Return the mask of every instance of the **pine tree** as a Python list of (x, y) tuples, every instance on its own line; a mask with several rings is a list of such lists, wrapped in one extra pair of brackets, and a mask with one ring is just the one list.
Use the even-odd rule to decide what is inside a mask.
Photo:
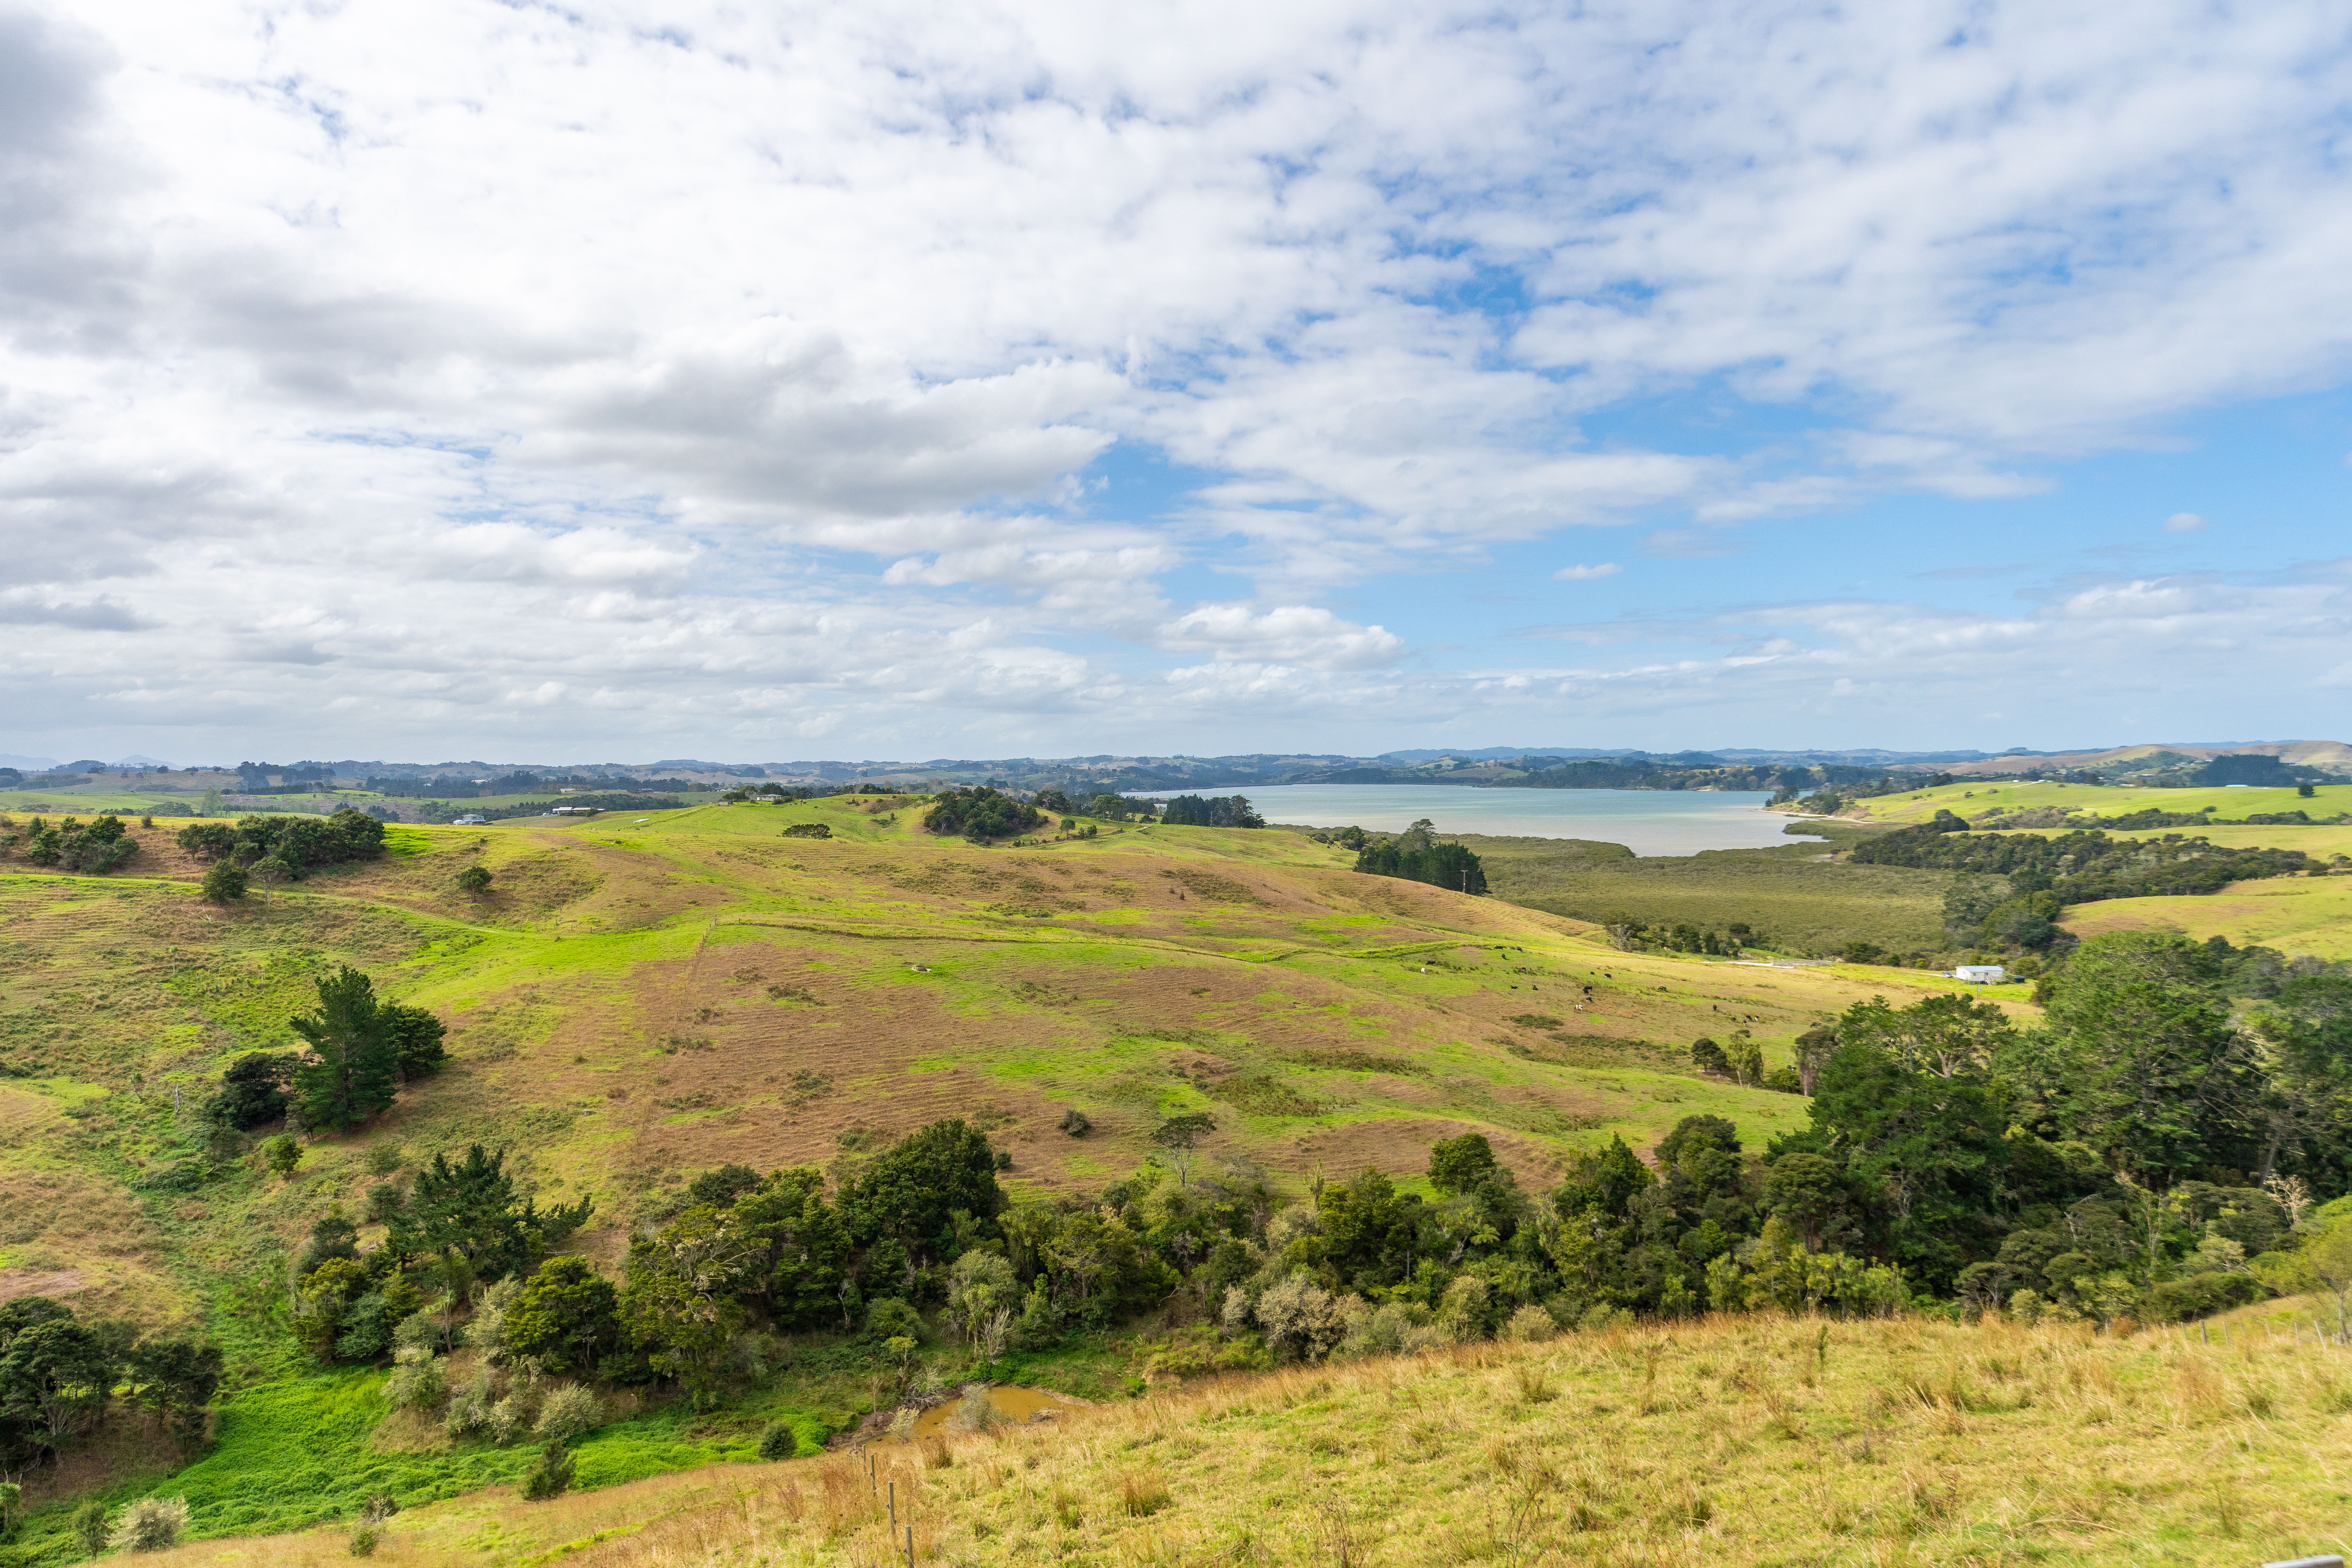
[(366, 975), (346, 965), (317, 983), (320, 1007), (315, 1015), (292, 1018), (289, 1025), (310, 1047), (311, 1058), (296, 1069), (296, 1088), (304, 1125), (313, 1131), (340, 1132), (390, 1107), (394, 1098), (394, 1047)]

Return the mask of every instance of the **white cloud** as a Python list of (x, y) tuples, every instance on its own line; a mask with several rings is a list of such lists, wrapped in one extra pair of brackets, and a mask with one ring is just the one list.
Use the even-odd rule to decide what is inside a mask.
[[(1942, 1), (1843, 11), (1789, 4), (1511, 10), (1417, 0), (1183, 7), (641, 5), (258, 7), (228, 1), (0, 11), (0, 605), (13, 720), (47, 750), (117, 711), (125, 751), (152, 725), (375, 749), (563, 745), (598, 753), (779, 737), (1077, 744), (1108, 716), (1147, 729), (1209, 689), (1290, 722), (1346, 688), (1441, 714), (1544, 685), (1400, 667), (1442, 637), (1347, 620), (1320, 602), (1388, 576), (1478, 573), (1526, 541), (1557, 560), (1603, 553), (1558, 534), (1627, 525), (1665, 563), (1742, 549), (1742, 525), (1914, 489), (1968, 501), (2031, 492), (2045, 456), (2147, 441), (2181, 411), (2333, 382), (2352, 363), (2352, 206), (2338, 141), (2352, 59), (2331, 7), (2295, 0), (2243, 15), (2163, 0), (2133, 14)], [(1748, 666), (1675, 657), (1560, 679), (1580, 692), (1787, 668), (1881, 635), (1854, 606)], [(2034, 611), (2032, 626), (2165, 625), (2214, 637), (2213, 588), (2164, 581)], [(1125, 457), (1165, 457), (1199, 473), (1131, 503)], [(2003, 634), (1980, 631), (1949, 657), (2000, 659)], [(1701, 439), (1647, 422), (1671, 405)]]
[(1404, 650), (1402, 640), (1381, 626), (1351, 624), (1318, 606), (1281, 605), (1260, 612), (1240, 604), (1202, 605), (1160, 627), (1158, 645), (1170, 649), (1212, 651), (1219, 661), (1298, 664), (1319, 669), (1360, 669), (1386, 665)]
[(2207, 527), (2207, 519), (2197, 513), (2184, 511), (2172, 514), (2163, 524), (2167, 531), (2178, 533), (2199, 531)]
[(1613, 562), (1596, 564), (1576, 564), (1561, 568), (1553, 574), (1554, 579), (1560, 581), (1587, 581), (1617, 574), (1621, 568)]

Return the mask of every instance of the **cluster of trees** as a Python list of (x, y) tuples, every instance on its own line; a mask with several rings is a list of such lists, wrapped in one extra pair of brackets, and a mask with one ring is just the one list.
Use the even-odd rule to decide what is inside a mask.
[(1605, 915), (1602, 923), (1613, 948), (1622, 952), (1660, 951), (1687, 952), (1713, 956), (1738, 957), (1748, 947), (1763, 945), (1763, 938), (1745, 923), (1734, 922), (1721, 932), (1689, 922), (1648, 922), (1621, 910)]
[(219, 1347), (191, 1335), (140, 1335), (134, 1324), (117, 1320), (81, 1321), (62, 1302), (32, 1295), (0, 1303), (0, 1453), (12, 1468), (54, 1457), (105, 1425), (118, 1394), (134, 1407), (151, 1411), (184, 1452), (195, 1447), (205, 1436), (207, 1408), (221, 1383), (223, 1363)]
[(1156, 820), (1162, 802), (1125, 796), (1113, 793), (1098, 793), (1089, 796), (1074, 796), (1051, 784), (1038, 791), (1032, 798), (1032, 804), (1042, 810), (1090, 816), (1111, 821)]
[(297, 879), (306, 870), (321, 866), (380, 858), (383, 853), (384, 823), (361, 811), (345, 807), (326, 817), (293, 815), (273, 816), (247, 816), (235, 825), (200, 822), (175, 834), (179, 847), (205, 861), (230, 863), (250, 870), (270, 862), (281, 868), (287, 879)]
[(207, 1109), (212, 1121), (235, 1131), (247, 1131), (284, 1120), (299, 1130), (339, 1133), (390, 1109), (401, 1087), (440, 1071), (447, 1061), (443, 1024), (428, 1010), (377, 1000), (369, 976), (346, 965), (316, 981), (317, 1010), (289, 1021), (307, 1048), (292, 1052), (249, 1052), (231, 1063)]
[(1264, 817), (1255, 811), (1245, 796), (1207, 797), (1191, 794), (1175, 795), (1162, 803), (1160, 820), (1165, 824), (1224, 827), (1258, 828), (1265, 826)]
[(2046, 949), (2062, 938), (2055, 920), (2066, 906), (2119, 898), (2214, 893), (2234, 881), (2302, 873), (2318, 865), (2300, 850), (2226, 847), (2170, 833), (2157, 840), (2118, 839), (2092, 829), (2045, 837), (2032, 833), (1974, 833), (1965, 818), (1940, 809), (1931, 821), (1866, 840), (1850, 854), (1855, 863), (1943, 869), (1971, 873), (1948, 894), (1945, 917), (1955, 934), (1999, 946)]
[(927, 831), (941, 836), (959, 835), (972, 842), (981, 843), (1039, 828), (1046, 820), (1035, 806), (989, 786), (956, 786), (940, 794), (922, 821)]
[(1417, 819), (1403, 834), (1364, 842), (1352, 868), (1362, 873), (1418, 881), (1473, 895), (1485, 895), (1489, 889), (1479, 857), (1461, 845), (1437, 842), (1431, 819)]
[(28, 863), (86, 874), (102, 874), (119, 868), (137, 853), (138, 846), (118, 816), (100, 816), (86, 825), (70, 816), (53, 825), (38, 816), (31, 818), (22, 835), (11, 833), (2, 844), (19, 846)]
[(390, 1182), (370, 1189), (368, 1218), (388, 1226), (385, 1242), (364, 1252), (359, 1246), (357, 1226), (338, 1209), (318, 1221), (293, 1262), (292, 1328), (297, 1336), (324, 1359), (376, 1363), (406, 1347), (445, 1352), (457, 1342), (459, 1318), (478, 1304), (484, 1288), (515, 1278), (568, 1238), (594, 1211), (592, 1198), (541, 1211), (532, 1198), (518, 1193), (503, 1155), (476, 1144), (457, 1163), (437, 1153), (405, 1190)]

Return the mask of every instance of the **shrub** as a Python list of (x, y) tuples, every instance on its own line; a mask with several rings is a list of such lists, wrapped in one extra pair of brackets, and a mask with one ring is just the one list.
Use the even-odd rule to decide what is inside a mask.
[(791, 1458), (798, 1452), (797, 1437), (793, 1428), (783, 1421), (771, 1422), (762, 1431), (759, 1439), (757, 1452), (760, 1459), (772, 1461)]
[(109, 1541), (115, 1549), (137, 1552), (164, 1551), (176, 1544), (188, 1521), (190, 1509), (183, 1498), (144, 1498), (134, 1500), (123, 1511)]
[(872, 1342), (903, 1337), (920, 1342), (930, 1336), (919, 1315), (912, 1306), (897, 1298), (882, 1297), (869, 1302), (862, 1336)]
[(248, 892), (249, 879), (246, 871), (233, 861), (222, 860), (210, 867), (204, 875), (200, 886), (201, 896), (206, 900), (226, 905), (242, 900)]
[(1529, 1305), (1517, 1309), (1505, 1323), (1500, 1337), (1512, 1342), (1533, 1342), (1549, 1339), (1557, 1332), (1557, 1326), (1549, 1312), (1540, 1306)]
[(379, 1532), (373, 1525), (363, 1524), (354, 1531), (349, 1541), (347, 1548), (349, 1554), (355, 1557), (372, 1557), (379, 1543)]
[(603, 1425), (603, 1410), (593, 1392), (576, 1384), (559, 1386), (547, 1395), (532, 1431), (542, 1440), (562, 1443)]
[(1091, 1126), (1090, 1121), (1084, 1112), (1075, 1108), (1066, 1110), (1058, 1125), (1060, 1131), (1072, 1137), (1083, 1139), (1089, 1132)]
[(265, 1142), (263, 1146), (268, 1165), (271, 1172), (281, 1178), (289, 1178), (305, 1155), (300, 1144), (290, 1135), (280, 1134)]
[(439, 1360), (429, 1358), (415, 1360), (405, 1359), (415, 1352), (404, 1351), (398, 1353), (403, 1358), (385, 1384), (383, 1394), (387, 1403), (394, 1408), (425, 1413), (439, 1409), (447, 1395), (445, 1364)]
[(524, 1479), (522, 1496), (527, 1501), (549, 1500), (561, 1495), (572, 1486), (575, 1473), (574, 1461), (561, 1442), (550, 1442), (542, 1450), (539, 1462)]
[(966, 1386), (947, 1423), (951, 1430), (967, 1433), (983, 1433), (1003, 1424), (1006, 1418), (991, 1399), (988, 1384), (976, 1383)]
[(93, 1555), (106, 1549), (110, 1533), (108, 1511), (103, 1502), (93, 1500), (84, 1503), (72, 1516), (71, 1528), (76, 1538), (86, 1552)]
[(477, 864), (467, 867), (456, 876), (455, 884), (462, 891), (471, 896), (479, 896), (487, 892), (492, 884), (493, 875), (486, 867)]
[(829, 839), (833, 833), (827, 825), (820, 823), (803, 823), (793, 825), (782, 830), (781, 837), (794, 838)]
[(484, 1430), (493, 1443), (504, 1447), (520, 1438), (531, 1426), (531, 1415), (526, 1398), (520, 1394), (510, 1394), (496, 1402), (488, 1410), (484, 1424)]

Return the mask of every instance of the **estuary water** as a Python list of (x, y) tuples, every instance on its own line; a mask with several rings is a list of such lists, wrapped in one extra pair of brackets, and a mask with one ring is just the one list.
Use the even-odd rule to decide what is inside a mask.
[(1148, 792), (1154, 795), (1244, 794), (1268, 822), (1396, 832), (1426, 816), (1441, 833), (1591, 839), (1624, 845), (1640, 856), (1685, 856), (1706, 850), (1770, 847), (1797, 842), (1782, 833), (1790, 817), (1761, 810), (1770, 795), (1761, 792), (1696, 792), (1486, 788), (1454, 785), (1297, 784), (1252, 788)]

